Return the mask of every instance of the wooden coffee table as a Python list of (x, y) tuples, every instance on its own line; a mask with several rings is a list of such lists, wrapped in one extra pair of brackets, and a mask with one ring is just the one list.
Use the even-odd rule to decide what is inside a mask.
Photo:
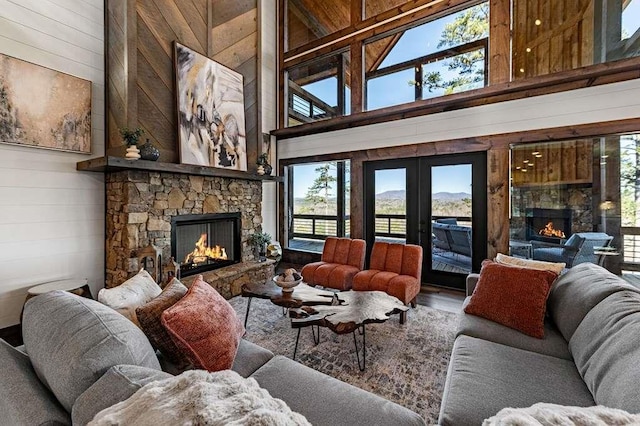
[(244, 284), (241, 288), (241, 296), (249, 298), (244, 321), (245, 329), (247, 324), (252, 298), (268, 299), (274, 304), (286, 308), (298, 308), (304, 306), (327, 305), (337, 304), (342, 302), (338, 299), (338, 293), (334, 291), (319, 289), (308, 285), (303, 282), (294, 288), (292, 292), (283, 292), (271, 279), (263, 283)]
[[(325, 327), (338, 334), (344, 334), (353, 333), (354, 343), (359, 370), (364, 371), (366, 367), (366, 334), (365, 325), (371, 323), (382, 323), (389, 319), (391, 315), (407, 311), (409, 306), (404, 305), (400, 300), (381, 291), (351, 291), (339, 292), (339, 299), (341, 303), (329, 306), (302, 306), (298, 308), (290, 308), (289, 313), (292, 323), (292, 327), (298, 329), (293, 359), (295, 359), (301, 328), (311, 326), (318, 326), (317, 335), (313, 332), (315, 344), (319, 343), (320, 332), (319, 327)], [(357, 330), (362, 337), (362, 362), (361, 360), (356, 335)]]

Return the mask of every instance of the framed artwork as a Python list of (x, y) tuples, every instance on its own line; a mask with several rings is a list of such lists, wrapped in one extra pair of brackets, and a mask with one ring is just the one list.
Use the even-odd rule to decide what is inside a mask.
[(89, 154), (91, 153), (91, 82), (80, 78), (2, 54), (0, 54), (0, 142), (10, 144)]
[(243, 76), (236, 72), (175, 41), (174, 46), (175, 57), (179, 152), (181, 163), (208, 166), (234, 170), (247, 171), (247, 163), (244, 100), (243, 91)]

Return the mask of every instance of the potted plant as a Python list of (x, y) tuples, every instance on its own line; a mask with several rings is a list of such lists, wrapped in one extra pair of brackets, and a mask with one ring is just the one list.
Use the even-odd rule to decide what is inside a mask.
[(122, 137), (128, 148), (127, 147), (125, 158), (129, 160), (138, 160), (140, 157), (140, 152), (137, 146), (139, 140), (141, 136), (144, 132), (144, 130), (140, 128), (132, 129), (126, 127), (119, 130)]
[(266, 260), (266, 245), (271, 243), (271, 237), (268, 233), (262, 232), (256, 232), (250, 236), (248, 242), (256, 249), (258, 261), (262, 262)]
[(272, 166), (268, 163), (268, 155), (267, 153), (263, 153), (259, 155), (259, 156), (256, 163), (258, 166), (257, 174), (262, 175), (271, 175), (272, 170)]

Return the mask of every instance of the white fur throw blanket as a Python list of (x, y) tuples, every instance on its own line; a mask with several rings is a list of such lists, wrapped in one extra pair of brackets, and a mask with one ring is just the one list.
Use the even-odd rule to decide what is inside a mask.
[(554, 426), (608, 426), (612, 425), (621, 426), (640, 425), (640, 414), (631, 414), (625, 411), (602, 406), (582, 407), (565, 406), (546, 403), (537, 403), (530, 407), (524, 408), (505, 408), (501, 410), (494, 416), (484, 421), (482, 426), (531, 426), (535, 425)]
[(283, 400), (274, 398), (252, 378), (246, 379), (230, 370), (211, 373), (201, 370), (193, 370), (182, 373), (178, 376), (150, 383), (140, 389), (128, 399), (99, 412), (89, 424), (93, 426), (134, 425), (138, 426), (189, 425), (311, 425), (303, 416), (292, 411)]

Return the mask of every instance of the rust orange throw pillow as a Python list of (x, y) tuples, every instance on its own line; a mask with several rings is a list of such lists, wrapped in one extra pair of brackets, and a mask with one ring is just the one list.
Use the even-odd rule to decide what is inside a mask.
[(540, 339), (544, 337), (544, 321), (547, 299), (552, 284), (557, 277), (556, 273), (550, 271), (536, 270), (503, 265), (485, 260), (482, 267), (477, 285), (469, 303), (464, 309), (465, 313), (482, 317), (517, 330), (523, 333)]
[(196, 368), (212, 371), (218, 371), (231, 368), (234, 360), (241, 337), (245, 331), (234, 310), (228, 302), (199, 275), (183, 298), (162, 313), (161, 318), (162, 323), (176, 345)]

